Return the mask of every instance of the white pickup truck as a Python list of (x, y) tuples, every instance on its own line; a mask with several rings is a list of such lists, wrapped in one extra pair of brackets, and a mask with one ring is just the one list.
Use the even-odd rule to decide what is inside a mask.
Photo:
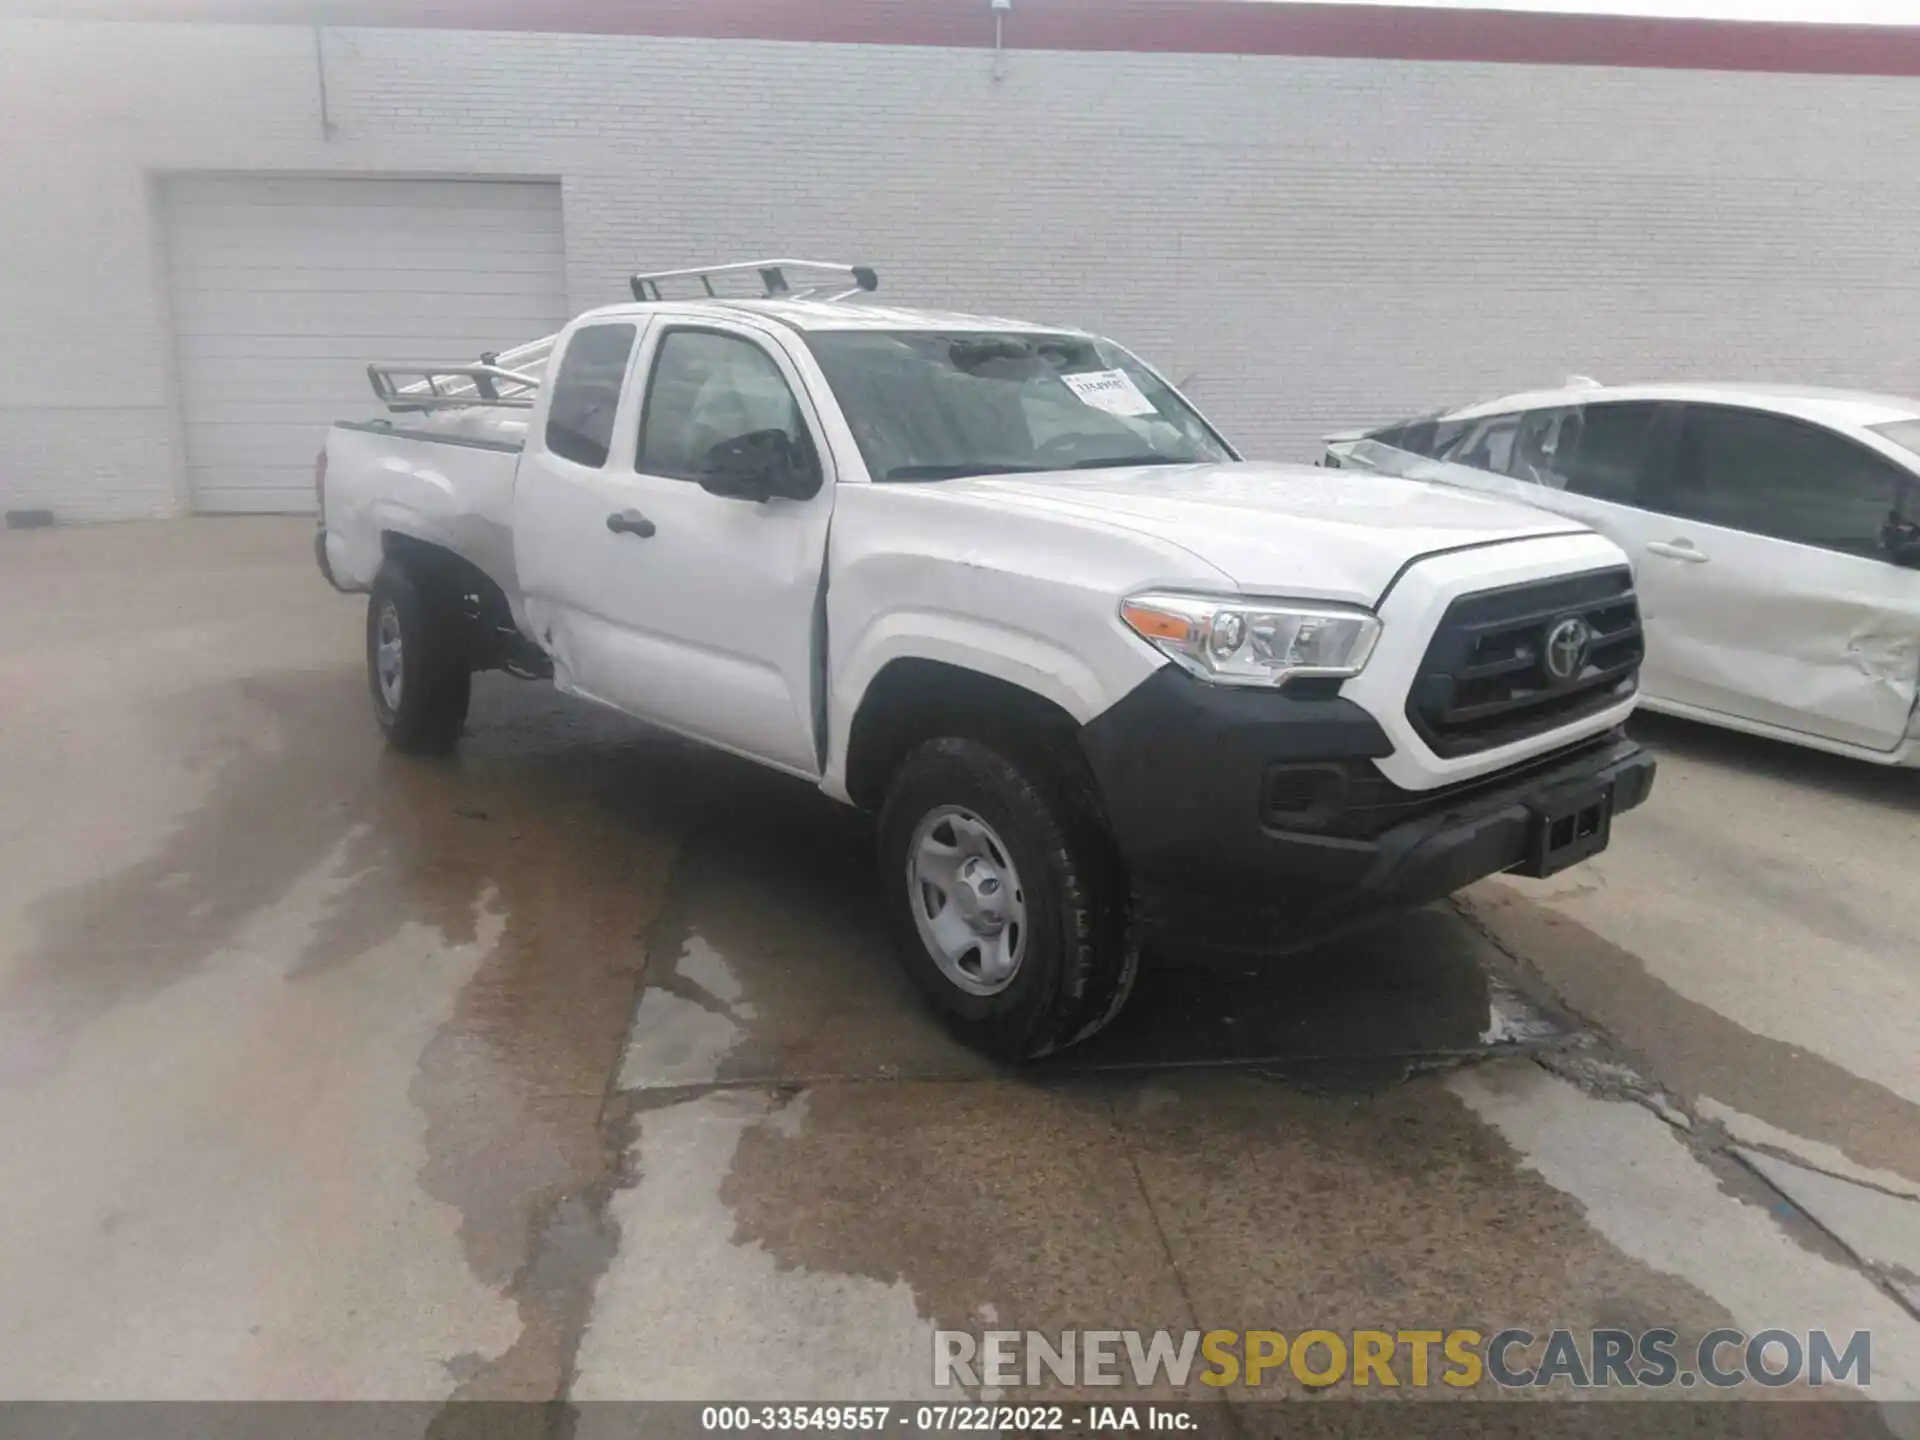
[[(1612, 818), (1648, 796), (1654, 761), (1623, 734), (1643, 650), (1631, 570), (1620, 550), (1576, 521), (1413, 481), (1245, 460), (1162, 376), (1117, 345), (1091, 334), (994, 318), (877, 307), (870, 270), (773, 261), (634, 277), (636, 303), (591, 310), (550, 340), (472, 365), (370, 366), (392, 418), (338, 423), (318, 461), (321, 570), (339, 590), (370, 592), (365, 647), (374, 713), (395, 747), (439, 751), (457, 742), (474, 670), (505, 668), (813, 783), (834, 799), (878, 813), (879, 882), (909, 971), (962, 1038), (1003, 1057), (1032, 1058), (1092, 1035), (1124, 1004), (1145, 944), (1279, 954), (1502, 871), (1544, 876), (1605, 848)], [(758, 283), (756, 298), (717, 298), (743, 274)], [(685, 280), (697, 298), (666, 299), (662, 285)]]

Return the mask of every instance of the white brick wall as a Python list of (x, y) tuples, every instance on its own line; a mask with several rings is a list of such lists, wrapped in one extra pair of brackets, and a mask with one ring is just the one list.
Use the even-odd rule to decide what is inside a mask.
[(0, 20), (0, 194), (0, 503), (51, 503), (71, 517), (166, 513), (182, 494), (151, 176), (182, 171), (531, 176), (563, 180), (571, 297), (577, 308), (622, 298), (631, 269), (786, 251), (874, 262), (893, 298), (1054, 318), (1107, 331), (1156, 360), (1254, 455), (1309, 459), (1323, 430), (1585, 372), (1608, 378), (1786, 378), (1920, 391), (1920, 83), (1906, 80), (1251, 57), (1010, 52), (1000, 83), (983, 51), (399, 30), (326, 31), (334, 136), (320, 136), (312, 32), (293, 28)]

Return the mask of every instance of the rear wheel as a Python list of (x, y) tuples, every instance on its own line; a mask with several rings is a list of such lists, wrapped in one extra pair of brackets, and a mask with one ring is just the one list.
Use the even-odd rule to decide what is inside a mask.
[(408, 753), (443, 753), (454, 747), (464, 723), (470, 701), (471, 667), (457, 617), (399, 561), (389, 560), (382, 566), (372, 588), (367, 616), (366, 645), (369, 688), (376, 719), (391, 745)]
[(976, 1048), (1012, 1061), (1038, 1058), (1091, 1036), (1118, 1013), (1132, 985), (1139, 957), (1123, 875), (1103, 827), (1070, 776), (1038, 755), (1017, 761), (971, 738), (928, 741), (907, 757), (895, 775), (879, 826), (881, 882), (900, 953), (911, 977), (958, 1036)]

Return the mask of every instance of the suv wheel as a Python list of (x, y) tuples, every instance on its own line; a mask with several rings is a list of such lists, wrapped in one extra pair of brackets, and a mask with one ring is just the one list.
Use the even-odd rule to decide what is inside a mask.
[(392, 746), (408, 753), (443, 753), (454, 747), (466, 718), (470, 697), (471, 672), (457, 624), (401, 563), (390, 560), (383, 565), (372, 586), (367, 617), (366, 646), (369, 688), (376, 719)]
[(964, 1042), (1006, 1060), (1034, 1059), (1088, 1038), (1117, 1014), (1131, 988), (1139, 958), (1123, 874), (1102, 826), (1071, 783), (973, 740), (950, 738), (928, 742), (910, 755), (895, 775), (878, 827), (883, 894), (904, 964), (915, 982)]

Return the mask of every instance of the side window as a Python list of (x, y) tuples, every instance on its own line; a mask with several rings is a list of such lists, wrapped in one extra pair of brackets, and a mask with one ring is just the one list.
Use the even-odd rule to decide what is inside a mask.
[(705, 473), (712, 448), (751, 434), (773, 431), (783, 434), (798, 454), (812, 454), (812, 446), (796, 399), (773, 358), (756, 344), (741, 337), (705, 331), (675, 330), (664, 335), (656, 354), (642, 422), (636, 466), (641, 473), (692, 480)]
[(1764, 412), (1692, 405), (1685, 412), (1670, 491), (1660, 508), (1679, 516), (1800, 544), (1883, 559), (1882, 534), (1897, 501), (1903, 472), (1865, 449), (1811, 424)]
[(1469, 425), (1462, 436), (1445, 453), (1436, 451), (1435, 458), (1500, 474), (1508, 474), (1519, 418), (1518, 414), (1505, 414), (1483, 418)]
[(1441, 431), (1434, 419), (1428, 418), (1409, 422), (1402, 426), (1369, 437), (1407, 453), (1422, 456), (1431, 456), (1436, 450), (1436, 437)]
[(572, 335), (556, 374), (545, 433), (546, 449), (580, 465), (600, 468), (606, 463), (625, 373), (637, 331), (632, 324), (605, 324), (581, 328)]
[(1412, 442), (1406, 447), (1425, 457), (1443, 457), (1458, 444), (1471, 426), (1471, 421), (1437, 421), (1427, 433), (1409, 438)]
[(1564, 488), (1574, 493), (1609, 502), (1631, 505), (1639, 504), (1643, 470), (1658, 408), (1652, 403), (1628, 402), (1585, 406), (1565, 413), (1557, 443), (1559, 458), (1556, 467), (1564, 478)]
[(1565, 490), (1568, 484), (1565, 467), (1570, 451), (1569, 442), (1577, 432), (1576, 412), (1565, 409), (1547, 409), (1528, 412), (1520, 418), (1510, 460), (1509, 474), (1512, 478), (1554, 489)]
[(1367, 433), (1363, 439), (1421, 457), (1432, 457), (1440, 455), (1457, 442), (1469, 426), (1468, 422), (1448, 421), (1430, 415), (1389, 426)]

